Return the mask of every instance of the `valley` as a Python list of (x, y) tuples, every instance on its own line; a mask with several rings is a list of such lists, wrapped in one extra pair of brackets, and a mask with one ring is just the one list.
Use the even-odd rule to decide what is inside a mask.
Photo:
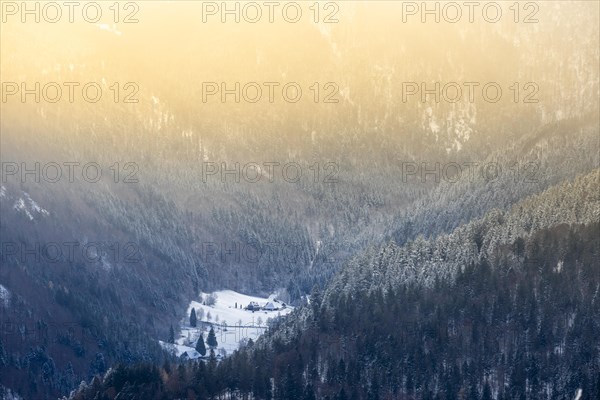
[[(598, 2), (564, 1), (472, 5), (445, 3), (381, 2), (241, 3), (129, 1), (120, 5), (88, 2), (86, 10), (103, 9), (101, 20), (91, 22), (67, 4), (1, 2), (0, 54), (0, 399), (38, 400), (551, 400), (600, 398), (600, 265), (598, 247), (600, 212), (600, 11)], [(63, 16), (53, 23), (52, 11), (62, 7)], [(488, 15), (501, 6), (503, 16)], [(462, 19), (451, 13), (462, 8)]]
[[(181, 358), (184, 353), (186, 358), (193, 359), (203, 357), (195, 351), (195, 346), (201, 333), (206, 338), (210, 328), (214, 329), (218, 345), (215, 349), (215, 353), (221, 358), (230, 355), (236, 350), (248, 344), (249, 341), (255, 341), (270, 327), (274, 325), (274, 320), (282, 318), (294, 311), (292, 307), (277, 299), (275, 295), (264, 298), (245, 295), (229, 290), (221, 290), (216, 292), (200, 294), (198, 301), (192, 301), (187, 310), (187, 315), (190, 316), (193, 308), (197, 319), (196, 326), (192, 326), (189, 318), (183, 320), (177, 334), (174, 345), (160, 341), (161, 345)], [(214, 299), (206, 303), (208, 298)]]

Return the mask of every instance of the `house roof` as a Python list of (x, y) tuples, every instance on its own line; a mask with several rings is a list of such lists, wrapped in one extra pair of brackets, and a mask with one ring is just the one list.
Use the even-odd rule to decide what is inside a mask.
[(196, 350), (192, 349), (193, 350), (187, 350), (183, 352), (180, 356), (186, 355), (188, 358), (193, 359), (199, 358), (202, 356)]

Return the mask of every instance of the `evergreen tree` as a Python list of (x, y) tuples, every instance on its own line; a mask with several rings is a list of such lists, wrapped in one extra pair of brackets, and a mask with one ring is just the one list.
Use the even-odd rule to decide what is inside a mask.
[(482, 400), (492, 400), (492, 394), (491, 389), (488, 382), (486, 382), (483, 389)]
[(175, 344), (175, 335), (174, 330), (172, 325), (170, 326), (169, 335), (169, 343)]
[(192, 308), (190, 315), (190, 326), (192, 327), (196, 327), (197, 325), (197, 318), (195, 308)]
[(293, 400), (300, 400), (303, 393), (303, 389), (300, 383), (298, 374), (297, 374), (292, 370), (292, 366), (288, 364), (285, 376), (281, 383), (281, 386), (279, 390), (281, 399), (282, 398)]
[(6, 365), (7, 363), (4, 348), (3, 343), (1, 337), (0, 340), (0, 367)]
[[(216, 363), (216, 356), (214, 351), (211, 347), (209, 355), (211, 365), (213, 365), (213, 370)], [(213, 372), (214, 374), (214, 371)]]
[(218, 344), (215, 333), (213, 328), (211, 327), (207, 338), (207, 342), (206, 342), (211, 349), (215, 349), (218, 345)]
[(305, 388), (304, 391), (303, 400), (316, 400), (316, 395), (315, 397), (314, 389), (312, 385), (308, 384)]
[(168, 360), (169, 359), (165, 360), (163, 366), (163, 370), (168, 374), (172, 373), (171, 372), (171, 366)]
[(203, 335), (201, 334), (196, 344), (195, 348), (198, 353), (202, 356), (205, 356), (206, 354), (206, 349), (203, 337)]
[(69, 361), (67, 364), (66, 369), (65, 367), (64, 381), (69, 388), (74, 386), (76, 381), (75, 377), (76, 378), (74, 369), (72, 363)]
[(319, 316), (318, 315), (318, 312), (320, 308), (322, 300), (322, 296), (320, 288), (318, 284), (315, 284), (312, 289), (310, 297), (310, 301), (315, 317)]

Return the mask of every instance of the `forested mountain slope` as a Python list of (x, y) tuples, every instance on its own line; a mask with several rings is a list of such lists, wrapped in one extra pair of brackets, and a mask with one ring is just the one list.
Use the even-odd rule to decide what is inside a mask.
[[(441, 235), (431, 240), (426, 240), (420, 237), (401, 246), (393, 243), (383, 247), (373, 247), (360, 256), (353, 258), (339, 275), (335, 278), (330, 287), (330, 293), (365, 291), (403, 284), (417, 284), (432, 287), (437, 279), (451, 280), (464, 267), (485, 259), (496, 265), (504, 264), (513, 267), (523, 264), (525, 251), (523, 241), (538, 230), (550, 228), (562, 224), (590, 224), (600, 220), (600, 193), (599, 170), (577, 178), (572, 182), (568, 182), (550, 188), (540, 194), (524, 199), (507, 211), (493, 210), (489, 212), (482, 218), (471, 222), (458, 228), (451, 233)], [(503, 247), (514, 247), (516, 257), (509, 259), (501, 251)]]
[[(600, 145), (598, 129), (596, 123), (598, 115), (594, 113), (584, 118), (571, 119), (545, 125), (524, 135), (513, 143), (493, 152), (484, 159), (458, 164), (460, 169), (449, 163), (441, 164), (438, 176), (439, 184), (430, 192), (416, 201), (397, 215), (390, 228), (393, 232), (391, 236), (398, 244), (402, 244), (422, 234), (428, 237), (451, 231), (458, 226), (480, 217), (492, 208), (507, 209), (520, 200), (580, 174), (586, 174), (600, 165)], [(435, 180), (435, 174), (421, 176), (420, 172), (426, 168), (419, 168), (416, 174), (408, 176), (414, 180)], [(430, 170), (434, 170), (435, 162), (430, 162), (427, 166)], [(457, 170), (461, 173), (456, 176), (450, 175)]]
[[(242, 24), (198, 23), (203, 2), (141, 2), (140, 24), (120, 24), (116, 35), (112, 24), (22, 24), (20, 17), (2, 25), (2, 80), (21, 82), (28, 88), (48, 82), (96, 82), (105, 94), (100, 101), (33, 101), (34, 95), (15, 95), (2, 102), (0, 157), (2, 165), (0, 196), (0, 383), (28, 397), (56, 398), (117, 363), (162, 362), (167, 357), (157, 345), (184, 316), (185, 308), (202, 291), (229, 289), (262, 297), (277, 291), (285, 302), (301, 305), (315, 284), (325, 287), (335, 278), (325, 296), (333, 302), (333, 292), (377, 291), (380, 284), (422, 283), (430, 291), (438, 276), (453, 278), (472, 263), (523, 265), (524, 252), (511, 253), (510, 246), (558, 223), (589, 223), (595, 210), (573, 208), (584, 198), (556, 195), (574, 214), (553, 214), (553, 204), (544, 218), (506, 228), (513, 205), (554, 185), (597, 170), (599, 161), (598, 124), (598, 14), (595, 2), (545, 2), (539, 11), (540, 24), (515, 23), (509, 16), (497, 24), (445, 24), (399, 23), (403, 2), (384, 2), (386, 9), (359, 2), (340, 2), (340, 24), (315, 24), (308, 18), (297, 24)], [(205, 102), (203, 84), (211, 81), (231, 86), (276, 81), (281, 85), (296, 81), (305, 91), (301, 101), (226, 102), (218, 95)], [(492, 80), (505, 89), (501, 101), (469, 100), (464, 96), (456, 103), (417, 96), (403, 99), (404, 84), (410, 82), (428, 85), (477, 81), (481, 87)], [(274, 371), (280, 386), (283, 362), (270, 352), (256, 382), (261, 398)], [(406, 166), (445, 170), (451, 163), (463, 166), (462, 173), (423, 178), (420, 173), (405, 177)], [(53, 163), (64, 167), (58, 183), (23, 171), (41, 170)], [(84, 180), (81, 167), (87, 163), (99, 164), (103, 177), (97, 181)], [(281, 172), (285, 164), (298, 164), (303, 174), (298, 182)], [(263, 179), (253, 183), (243, 171), (247, 165), (258, 165)], [(64, 256), (50, 261), (42, 250), (57, 244)], [(311, 313), (303, 308), (294, 317), (299, 327)], [(535, 89), (534, 102), (524, 102), (525, 86)], [(100, 253), (85, 254), (85, 247), (102, 242)], [(66, 163), (76, 163), (74, 182), (69, 181)], [(73, 257), (66, 256), (71, 242), (79, 244)], [(19, 173), (5, 174), (7, 166), (18, 167)], [(209, 165), (222, 171), (206, 177)], [(274, 337), (295, 327), (284, 324)], [(269, 163), (279, 163), (274, 173), (266, 171)], [(476, 165), (473, 177), (464, 165)], [(590, 176), (579, 179), (597, 185)]]
[[(401, 247), (394, 244), (370, 250), (352, 259), (321, 296), (319, 289), (313, 291), (310, 306), (300, 309), (265, 337), (221, 363), (192, 363), (175, 368), (118, 368), (75, 394), (72, 399), (92, 399), (98, 395), (111, 399), (118, 395), (133, 399), (140, 393), (155, 399), (189, 396), (208, 398), (229, 393), (240, 398), (249, 394), (261, 399), (460, 399), (558, 399), (574, 397), (579, 389), (583, 399), (595, 399), (600, 393), (598, 333), (600, 329), (600, 263), (599, 184), (598, 170), (521, 201), (507, 212), (491, 211), (482, 218), (429, 241), (420, 238)], [(274, 381), (273, 391), (269, 382), (272, 377)]]

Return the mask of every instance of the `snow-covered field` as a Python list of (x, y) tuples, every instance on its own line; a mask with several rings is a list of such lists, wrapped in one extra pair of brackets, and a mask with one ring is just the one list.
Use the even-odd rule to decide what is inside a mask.
[[(201, 293), (197, 300), (191, 302), (186, 311), (186, 317), (181, 323), (179, 336), (175, 338), (175, 345), (161, 342), (164, 347), (169, 349), (179, 356), (187, 352), (188, 357), (194, 359), (200, 356), (194, 349), (200, 334), (203, 333), (205, 343), (211, 326), (214, 328), (218, 344), (216, 354), (226, 356), (238, 348), (240, 344), (250, 339), (255, 340), (266, 330), (269, 319), (289, 314), (293, 308), (276, 299), (275, 294), (265, 298), (245, 295), (231, 290), (223, 290), (212, 293), (217, 297), (214, 305), (206, 305), (204, 301), (209, 294)], [(261, 307), (269, 303), (279, 310), (267, 311), (263, 310), (257, 311), (252, 311), (244, 309), (252, 302), (258, 303)], [(198, 323), (196, 328), (191, 327), (189, 317), (193, 307), (196, 311)]]

